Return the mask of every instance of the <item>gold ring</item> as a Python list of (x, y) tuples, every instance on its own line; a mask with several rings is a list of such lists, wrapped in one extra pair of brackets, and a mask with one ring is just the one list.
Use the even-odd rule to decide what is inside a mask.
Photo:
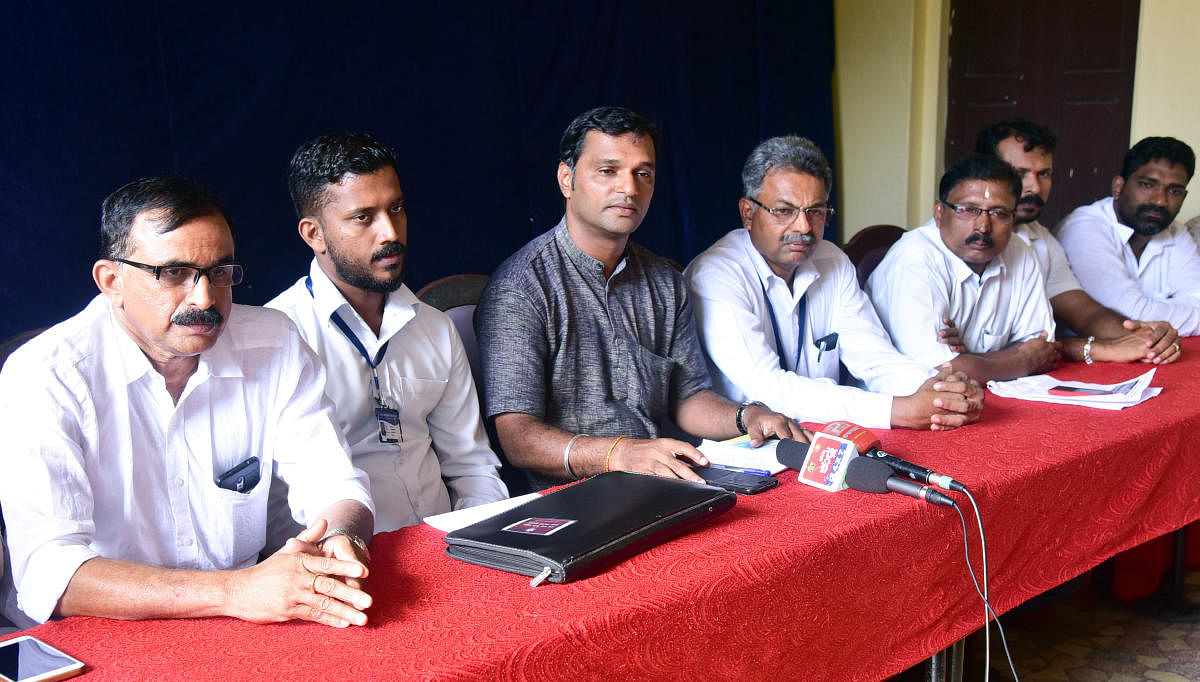
[(315, 594), (317, 594), (316, 585), (317, 579), (321, 576), (318, 574), (313, 574), (312, 585), (311, 583), (310, 590)]
[(1174, 341), (1173, 346), (1175, 348), (1176, 352), (1181, 352), (1181, 347), (1179, 343)]

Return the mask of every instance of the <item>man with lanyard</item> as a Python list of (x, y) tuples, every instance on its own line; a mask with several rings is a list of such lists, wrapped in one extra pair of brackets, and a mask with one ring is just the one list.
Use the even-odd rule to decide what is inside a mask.
[[(291, 316), (305, 340), (322, 359), (327, 373), (327, 392), (335, 404), (339, 422), (351, 446), (353, 463), (369, 475), (376, 506), (376, 530), (385, 531), (419, 523), (426, 516), (506, 498), (507, 490), (499, 477), (499, 460), (489, 448), (480, 418), (477, 394), (463, 346), (451, 320), (441, 312), (420, 302), (402, 282), (406, 255), (407, 219), (393, 152), (366, 135), (346, 134), (321, 136), (299, 147), (290, 164), (289, 187), (298, 216), (300, 236), (315, 252), (309, 273), (267, 304)], [(272, 494), (275, 509), (286, 492), (282, 487)], [(286, 528), (286, 519), (277, 514), (273, 520)], [(273, 529), (273, 536), (280, 537), (287, 531)]]
[(532, 487), (544, 488), (569, 479), (619, 469), (701, 481), (688, 463), (707, 464), (705, 456), (682, 440), (656, 437), (666, 418), (690, 434), (721, 440), (748, 433), (756, 446), (769, 436), (805, 439), (803, 430), (791, 420), (757, 403), (734, 403), (712, 392), (681, 274), (666, 260), (630, 241), (649, 207), (655, 186), (657, 129), (644, 117), (624, 107), (601, 107), (581, 114), (569, 125), (560, 142), (557, 182), (565, 201), (565, 215), (558, 225), (530, 242), (497, 269), (480, 302), (475, 321), (482, 352), (486, 408), (510, 463), (525, 469)]
[[(795, 419), (824, 422), (843, 418), (871, 428), (896, 427), (950, 429), (978, 419), (984, 394), (976, 382), (942, 367), (939, 372), (912, 362), (894, 349), (871, 304), (858, 285), (854, 267), (838, 248), (820, 237), (834, 211), (828, 203), (832, 173), (824, 156), (812, 142), (796, 135), (765, 140), (750, 154), (743, 168), (743, 197), (738, 201), (743, 228), (731, 231), (693, 261), (685, 273), (715, 389), (736, 400), (755, 399), (774, 405)], [(841, 363), (869, 390), (838, 384)]]

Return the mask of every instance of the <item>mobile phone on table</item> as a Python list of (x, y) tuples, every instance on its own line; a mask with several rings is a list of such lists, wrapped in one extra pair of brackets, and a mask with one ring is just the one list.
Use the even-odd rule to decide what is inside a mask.
[(750, 495), (759, 493), (776, 487), (780, 481), (775, 477), (741, 472), (729, 469), (699, 466), (692, 469), (709, 484), (743, 495)]
[(84, 663), (31, 636), (21, 636), (0, 643), (0, 680), (7, 682), (40, 682), (65, 679), (80, 674), (84, 668)]

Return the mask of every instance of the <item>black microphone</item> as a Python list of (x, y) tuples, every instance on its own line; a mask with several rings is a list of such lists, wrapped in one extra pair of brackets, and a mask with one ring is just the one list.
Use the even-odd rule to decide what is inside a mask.
[(880, 461), (885, 463), (897, 472), (914, 480), (939, 486), (945, 489), (966, 493), (965, 486), (951, 477), (939, 474), (927, 468), (912, 463), (877, 448), (873, 448), (860, 454)]
[(865, 457), (855, 457), (848, 464), (845, 481), (850, 488), (864, 492), (875, 493), (895, 492), (938, 505), (954, 507), (956, 503), (950, 498), (926, 485), (921, 484), (896, 476), (894, 470), (880, 459)]

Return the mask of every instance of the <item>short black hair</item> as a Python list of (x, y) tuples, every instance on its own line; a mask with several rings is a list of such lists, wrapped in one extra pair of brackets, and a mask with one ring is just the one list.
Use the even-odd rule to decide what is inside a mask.
[(646, 135), (650, 137), (657, 158), (660, 141), (658, 129), (649, 119), (625, 107), (604, 106), (595, 108), (581, 114), (572, 121), (564, 132), (559, 144), (559, 160), (573, 170), (581, 155), (587, 133), (594, 130), (610, 136), (616, 136), (631, 133), (637, 136)]
[(292, 157), (289, 167), (288, 186), (298, 218), (316, 215), (326, 201), (326, 189), (329, 184), (336, 184), (347, 174), (360, 175), (371, 174), (384, 167), (396, 168), (396, 156), (393, 150), (368, 135), (359, 133), (345, 133), (321, 136), (302, 144)]
[(949, 195), (961, 182), (971, 180), (995, 181), (1009, 184), (1014, 200), (1021, 196), (1022, 183), (1018, 174), (1012, 166), (998, 157), (990, 154), (973, 154), (957, 160), (944, 172), (939, 184), (939, 199), (945, 203)]
[(109, 195), (102, 204), (101, 236), (101, 258), (110, 259), (124, 258), (129, 252), (128, 237), (134, 221), (139, 214), (149, 211), (162, 213), (157, 219), (159, 234), (165, 234), (194, 219), (210, 216), (219, 216), (233, 229), (225, 208), (213, 193), (191, 180), (179, 177), (151, 177), (137, 180), (121, 187)]
[(1120, 176), (1127, 181), (1131, 175), (1144, 165), (1158, 159), (1164, 159), (1173, 164), (1181, 164), (1185, 167), (1188, 181), (1192, 178), (1195, 168), (1195, 155), (1191, 147), (1185, 143), (1173, 137), (1146, 137), (1134, 145), (1125, 155)]
[(1054, 153), (1058, 138), (1047, 128), (1022, 118), (1015, 118), (994, 123), (980, 131), (976, 139), (975, 152), (981, 154), (998, 155), (998, 144), (1011, 137), (1018, 138), (1024, 142), (1024, 151), (1029, 152), (1037, 148), (1044, 148), (1050, 155)]

